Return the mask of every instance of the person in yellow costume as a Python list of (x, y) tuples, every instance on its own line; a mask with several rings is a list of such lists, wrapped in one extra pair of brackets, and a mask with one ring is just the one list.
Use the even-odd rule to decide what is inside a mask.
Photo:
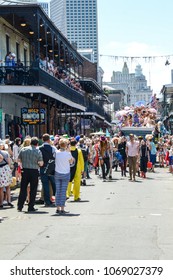
[(66, 195), (67, 200), (71, 194), (72, 188), (72, 183), (74, 183), (73, 185), (73, 189), (74, 201), (76, 201), (76, 202), (81, 200), (80, 197), (80, 191), (81, 179), (81, 175), (84, 171), (84, 160), (83, 155), (81, 150), (76, 147), (77, 142), (74, 137), (70, 142), (70, 149), (72, 156), (74, 159), (74, 163), (71, 165), (70, 170), (70, 179), (67, 190)]

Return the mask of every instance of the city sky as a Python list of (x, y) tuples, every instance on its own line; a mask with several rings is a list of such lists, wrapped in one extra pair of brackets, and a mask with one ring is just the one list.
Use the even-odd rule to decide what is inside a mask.
[[(103, 81), (110, 81), (111, 79), (112, 71), (121, 71), (125, 60), (127, 61), (130, 72), (133, 72), (137, 64), (141, 64), (143, 69), (143, 73), (146, 77), (148, 81), (148, 85), (150, 85), (154, 92), (159, 93), (163, 85), (171, 83), (171, 69), (173, 69), (173, 38), (172, 34), (173, 24), (173, 18), (172, 14), (173, 8), (173, 0), (148, 0), (142, 1), (132, 0), (123, 0), (119, 1), (113, 0), (98, 0), (98, 18), (99, 40), (99, 51), (100, 55), (110, 55), (113, 57), (105, 56), (99, 56), (99, 63), (105, 72), (104, 75)], [(148, 57), (145, 59), (131, 59), (131, 57)], [(130, 59), (126, 60), (119, 56), (130, 56)], [(171, 65), (165, 66), (166, 59)], [(148, 59), (149, 56), (157, 56), (154, 58)], [(118, 55), (118, 59), (114, 58)]]

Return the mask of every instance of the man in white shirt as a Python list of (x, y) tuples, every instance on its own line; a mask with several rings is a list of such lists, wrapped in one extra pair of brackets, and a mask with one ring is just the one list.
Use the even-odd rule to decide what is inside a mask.
[(136, 167), (137, 157), (139, 153), (139, 142), (135, 140), (134, 136), (135, 135), (131, 134), (128, 136), (130, 137), (130, 141), (127, 142), (126, 146), (126, 150), (129, 166), (129, 171), (130, 179), (128, 180), (132, 181), (132, 174), (133, 176), (133, 181), (135, 181), (136, 171)]

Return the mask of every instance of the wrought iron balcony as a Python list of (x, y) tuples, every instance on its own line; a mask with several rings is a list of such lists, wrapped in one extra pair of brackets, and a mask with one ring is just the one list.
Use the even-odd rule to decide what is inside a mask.
[(71, 88), (62, 82), (45, 71), (39, 68), (25, 67), (21, 68), (15, 67), (9, 67), (4, 66), (0, 67), (0, 83), (6, 85), (22, 85), (27, 86), (36, 85), (43, 86), (56, 93), (71, 101), (81, 105), (85, 106), (85, 99), (84, 94)]

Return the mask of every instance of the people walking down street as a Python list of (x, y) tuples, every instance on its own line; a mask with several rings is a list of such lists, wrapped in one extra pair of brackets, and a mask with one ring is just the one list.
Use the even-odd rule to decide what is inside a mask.
[(11, 202), (10, 184), (12, 183), (12, 173), (10, 167), (10, 157), (7, 151), (5, 151), (5, 144), (1, 139), (0, 142), (0, 208), (3, 208), (4, 194), (4, 189), (6, 193), (6, 195), (7, 205), (11, 207), (15, 207), (14, 206)]
[(169, 172), (173, 174), (173, 145), (171, 145), (169, 149), (168, 159), (169, 161)]
[[(129, 168), (129, 173), (130, 177), (129, 180), (132, 181), (132, 178), (134, 182), (135, 180), (136, 182), (136, 167), (137, 157), (139, 154), (139, 142), (134, 138), (134, 134), (131, 134), (129, 135), (130, 139), (127, 143), (126, 147), (126, 151), (128, 160)], [(133, 175), (133, 178), (132, 177)]]
[(153, 139), (152, 135), (148, 140), (149, 140), (150, 157), (150, 160), (152, 164), (152, 170), (151, 168), (152, 172), (155, 172), (154, 168), (155, 168), (156, 161), (156, 157), (157, 151), (156, 146), (153, 140)]
[(161, 168), (164, 167), (164, 162), (166, 154), (165, 151), (165, 144), (163, 138), (160, 138), (157, 144), (157, 153), (158, 157), (159, 165)]
[[(31, 137), (27, 136), (29, 137), (25, 138), (21, 146), (21, 148), (30, 146), (31, 142)], [(28, 185), (27, 190), (27, 196), (26, 201), (28, 204), (30, 197), (30, 185)]]
[(93, 160), (92, 158), (93, 164), (93, 166), (95, 170), (95, 175), (98, 175), (99, 173), (99, 151), (98, 153), (99, 145), (99, 138), (95, 138), (94, 140), (94, 144), (92, 150)]
[(21, 186), (17, 206), (18, 204), (18, 211), (22, 211), (24, 204), (26, 200), (27, 192), (27, 188), (30, 183), (30, 200), (28, 204), (28, 212), (33, 212), (37, 210), (34, 207), (37, 190), (39, 173), (39, 168), (44, 165), (43, 164), (43, 157), (41, 152), (38, 148), (38, 145), (39, 141), (37, 137), (32, 137), (31, 140), (31, 145), (27, 147), (22, 148), (20, 151), (18, 158), (22, 165), (22, 173)]
[(121, 154), (122, 158), (122, 162), (120, 166), (121, 168), (121, 175), (126, 177), (126, 172), (127, 172), (126, 168), (127, 162), (126, 147), (126, 140), (125, 136), (123, 136), (119, 138), (118, 151)]
[(85, 186), (86, 186), (86, 179), (87, 175), (88, 163), (89, 147), (86, 146), (84, 142), (84, 140), (85, 139), (81, 138), (79, 140), (79, 149), (81, 149), (83, 155), (84, 165), (84, 171), (82, 175), (82, 185)]
[(119, 170), (118, 169), (119, 161), (115, 155), (116, 155), (116, 153), (118, 150), (119, 137), (118, 136), (114, 136), (116, 137), (113, 137), (112, 141), (113, 145), (114, 156), (113, 157), (113, 164), (112, 168), (115, 168), (115, 171)]
[(103, 182), (105, 182), (107, 178), (105, 177), (109, 174), (110, 166), (110, 152), (109, 145), (107, 141), (105, 136), (101, 136), (100, 138), (99, 153), (99, 158), (102, 172), (102, 176)]
[(65, 214), (68, 213), (64, 210), (66, 198), (66, 194), (68, 183), (70, 179), (70, 164), (74, 163), (73, 162), (73, 160), (71, 152), (67, 151), (68, 140), (61, 138), (59, 142), (60, 149), (56, 151), (55, 164), (55, 182), (56, 188), (55, 203), (57, 208), (56, 211), (57, 214)]
[(50, 175), (48, 175), (44, 172), (48, 162), (51, 159), (55, 159), (56, 151), (57, 150), (56, 147), (52, 146), (51, 145), (50, 135), (48, 134), (44, 134), (42, 138), (43, 142), (43, 145), (39, 147), (39, 148), (42, 153), (43, 157), (43, 161), (44, 163), (42, 167), (40, 167), (40, 176), (43, 188), (44, 196), (44, 202), (46, 207), (48, 207), (53, 206), (52, 203), (50, 195), (50, 190), (49, 183), (51, 184), (53, 196), (55, 196), (55, 193), (56, 189), (54, 176)]
[[(73, 193), (75, 203), (81, 200), (80, 195), (80, 189), (81, 181), (81, 177), (84, 171), (84, 164), (83, 155), (81, 150), (76, 148), (77, 140), (76, 142), (75, 138), (72, 138), (70, 141), (70, 145), (71, 145), (70, 149), (72, 156), (74, 159), (74, 161), (70, 168), (70, 180), (68, 186), (66, 195), (68, 200), (69, 196), (70, 198), (71, 193)], [(72, 182), (73, 184), (73, 190), (72, 187)]]
[(106, 137), (106, 139), (108, 144), (109, 156), (110, 165), (109, 174), (109, 179), (112, 179), (112, 173), (113, 159), (113, 144), (111, 140), (110, 134), (107, 130)]
[(141, 176), (142, 178), (146, 178), (147, 168), (147, 164), (150, 159), (149, 154), (149, 148), (145, 140), (142, 140), (141, 142), (139, 154), (140, 154), (140, 166)]
[(19, 167), (18, 158), (19, 153), (21, 144), (21, 138), (17, 137), (14, 142), (13, 149), (13, 156), (14, 168), (12, 173), (14, 178), (15, 176), (16, 178), (16, 182), (17, 184), (20, 183), (21, 179), (21, 174), (19, 169), (17, 168)]
[(91, 179), (90, 175), (91, 169), (92, 171), (93, 161), (93, 157), (92, 153), (93, 151), (92, 147), (93, 141), (91, 139), (87, 138), (86, 138), (84, 142), (87, 148), (88, 154), (88, 163), (86, 173), (86, 177), (87, 179)]
[[(140, 171), (140, 152), (137, 157), (136, 164), (136, 173), (138, 176), (139, 178), (141, 174)], [(140, 148), (141, 144), (142, 139), (143, 141), (143, 136), (138, 136), (139, 146)]]

